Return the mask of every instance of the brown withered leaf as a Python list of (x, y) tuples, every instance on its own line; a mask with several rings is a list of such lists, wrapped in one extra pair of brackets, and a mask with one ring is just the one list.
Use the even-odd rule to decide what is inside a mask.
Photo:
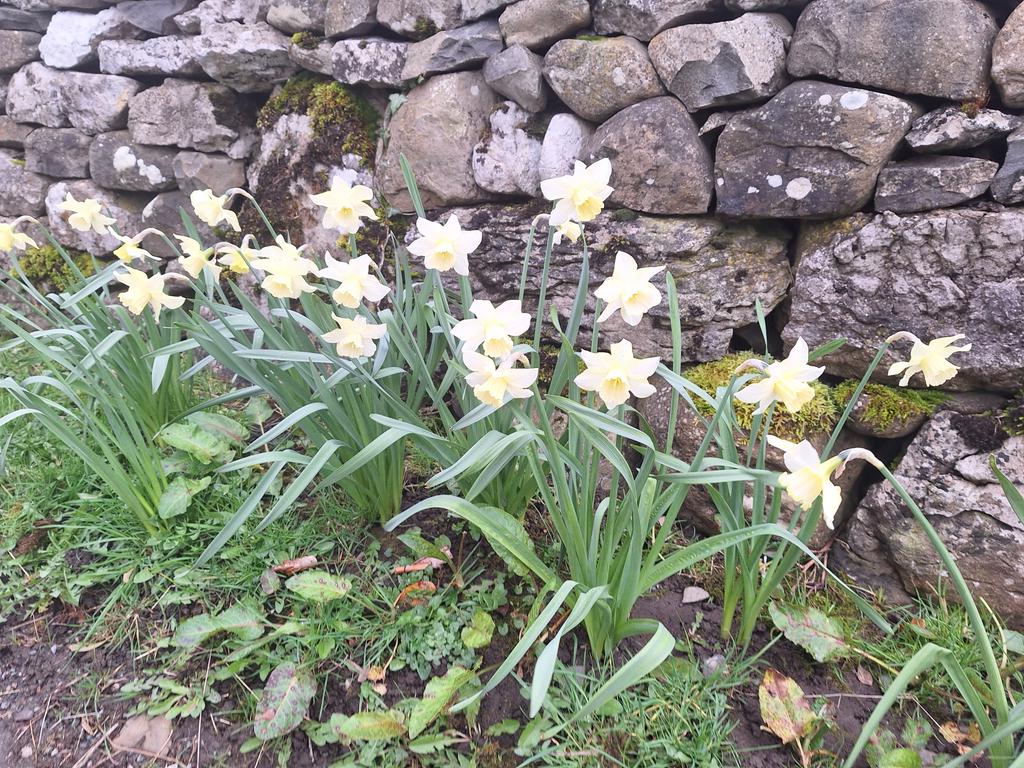
[(419, 580), (408, 585), (401, 591), (395, 601), (394, 606), (396, 607), (403, 602), (408, 602), (410, 607), (426, 603), (426, 597), (422, 596), (415, 596), (418, 594), (427, 594), (436, 592), (437, 586), (433, 582), (425, 580)]
[(309, 555), (287, 560), (272, 567), (273, 572), (286, 576), (290, 576), (317, 566), (318, 561), (316, 556)]
[(801, 741), (812, 733), (818, 718), (805, 697), (804, 692), (795, 681), (772, 668), (767, 668), (758, 692), (761, 716), (770, 732), (774, 734), (785, 744), (799, 745)]
[(971, 724), (966, 732), (962, 730), (958, 724), (952, 721), (947, 721), (939, 726), (939, 731), (942, 737), (949, 743), (954, 745), (960, 755), (966, 754), (980, 741), (981, 737), (980, 731), (976, 724)]
[[(402, 565), (396, 566), (392, 569), (392, 573), (397, 575), (422, 571), (431, 568), (438, 568), (445, 564), (444, 560), (435, 557), (425, 556), (408, 565)], [(442, 551), (451, 559), (451, 550), (447, 547), (443, 547)]]

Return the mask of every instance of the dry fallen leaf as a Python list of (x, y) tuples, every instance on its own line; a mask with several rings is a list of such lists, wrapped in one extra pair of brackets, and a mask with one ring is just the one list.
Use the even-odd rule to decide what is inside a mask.
[(969, 725), (967, 733), (961, 730), (958, 724), (952, 721), (947, 721), (939, 726), (939, 731), (943, 738), (949, 743), (955, 746), (959, 754), (963, 755), (970, 751), (980, 740), (980, 732), (976, 724)]
[(436, 592), (437, 588), (433, 582), (425, 580), (419, 580), (408, 585), (400, 592), (394, 603), (395, 608), (404, 601), (408, 602), (410, 606), (414, 606), (423, 604), (427, 601), (425, 597), (414, 597), (415, 593), (431, 593)]
[(140, 750), (149, 754), (158, 756), (166, 754), (170, 748), (172, 727), (170, 722), (164, 715), (151, 718), (143, 715), (138, 715), (128, 719), (117, 735), (111, 742), (112, 746), (118, 750)]
[[(395, 566), (392, 571), (393, 574), (403, 574), (422, 571), (431, 568), (437, 568), (444, 565), (444, 560), (435, 557), (425, 556), (408, 565), (400, 566)], [(443, 547), (441, 551), (451, 559), (451, 550), (447, 547)]]
[(861, 665), (858, 665), (855, 672), (857, 680), (863, 685), (868, 686), (872, 685), (873, 681), (873, 678), (870, 672)]
[(316, 556), (309, 555), (287, 560), (272, 567), (273, 572), (286, 576), (290, 576), (317, 566), (318, 562)]

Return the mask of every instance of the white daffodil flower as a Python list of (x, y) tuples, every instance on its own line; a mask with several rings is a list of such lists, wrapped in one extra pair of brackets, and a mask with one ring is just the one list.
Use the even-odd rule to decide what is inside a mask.
[(373, 198), (373, 190), (363, 185), (353, 185), (338, 175), (334, 175), (330, 189), (324, 192), (310, 195), (312, 202), (324, 208), (321, 225), (326, 229), (336, 229), (343, 235), (353, 234), (359, 230), (363, 223), (362, 218), (377, 220), (377, 215), (367, 203)]
[(474, 300), (469, 309), (474, 317), (461, 320), (452, 328), (453, 335), (466, 343), (465, 351), (474, 351), (483, 344), (484, 354), (496, 358), (503, 358), (511, 352), (514, 346), (513, 338), (526, 332), (530, 324), (530, 316), (522, 311), (520, 300), (507, 301), (496, 307), (488, 300)]
[(201, 244), (193, 238), (175, 234), (174, 237), (179, 241), (180, 247), (185, 256), (179, 257), (178, 261), (182, 267), (193, 279), (197, 279), (203, 273), (204, 269), (209, 268), (215, 281), (219, 279), (222, 269), (212, 259), (214, 248), (203, 248)]
[(553, 242), (554, 245), (559, 245), (563, 238), (568, 240), (572, 243), (576, 243), (583, 232), (582, 226), (575, 221), (568, 220), (556, 226)]
[(36, 242), (29, 236), (22, 232), (17, 231), (16, 227), (20, 220), (16, 220), (11, 223), (0, 222), (0, 252), (9, 253), (15, 249), (24, 250), (28, 247), (38, 247)]
[(276, 238), (276, 245), (266, 246), (256, 252), (257, 257), (250, 262), (253, 269), (264, 271), (266, 275), (261, 283), (262, 288), (276, 298), (298, 299), (302, 293), (315, 292), (315, 287), (306, 282), (305, 277), (316, 270), (316, 264), (302, 256), (304, 246), (296, 248), (279, 234)]
[(904, 374), (899, 382), (899, 386), (907, 386), (911, 378), (918, 373), (922, 372), (926, 385), (931, 386), (939, 386), (957, 375), (960, 369), (948, 360), (952, 354), (969, 351), (972, 347), (971, 343), (961, 346), (953, 346), (953, 343), (965, 338), (964, 333), (946, 337), (938, 338), (926, 343), (909, 332), (900, 332), (890, 337), (889, 342), (902, 338), (910, 338), (913, 342), (909, 361), (893, 363), (888, 370), (889, 375)]
[(649, 282), (656, 275), (665, 269), (665, 266), (639, 268), (633, 257), (620, 250), (616, 255), (613, 272), (595, 292), (595, 296), (607, 304), (598, 320), (602, 323), (618, 311), (625, 322), (631, 326), (636, 326), (647, 312), (661, 302), (661, 292)]
[(225, 243), (219, 245), (215, 250), (220, 256), (218, 263), (232, 273), (240, 275), (247, 274), (251, 271), (250, 265), (253, 260), (257, 258), (257, 250), (250, 245), (253, 240), (252, 234), (247, 234), (243, 239), (240, 245)]
[(483, 403), (498, 409), (511, 399), (524, 399), (530, 396), (530, 388), (537, 380), (538, 368), (516, 368), (516, 356), (510, 355), (496, 365), (492, 357), (471, 351), (466, 351), (462, 359), (470, 372), (466, 375), (466, 381), (473, 389), (474, 395)]
[(592, 220), (602, 211), (605, 201), (614, 190), (608, 184), (611, 173), (611, 161), (605, 157), (589, 166), (580, 161), (576, 161), (572, 175), (548, 179), (541, 182), (541, 191), (545, 198), (556, 203), (550, 216), (550, 225), (557, 227), (571, 220), (578, 223), (585, 223)]
[(339, 328), (323, 334), (322, 338), (329, 343), (336, 345), (337, 353), (341, 356), (349, 358), (358, 358), (367, 357), (374, 354), (376, 347), (375, 340), (380, 339), (386, 332), (386, 325), (380, 324), (369, 324), (365, 317), (345, 318), (332, 315)]
[(833, 529), (836, 515), (842, 500), (841, 489), (831, 481), (832, 473), (843, 464), (843, 458), (837, 455), (824, 461), (821, 460), (817, 451), (809, 441), (805, 440), (797, 444), (769, 435), (767, 439), (769, 444), (783, 451), (783, 461), (788, 471), (780, 474), (778, 484), (795, 501), (805, 510), (809, 510), (818, 498), (822, 497), (823, 518), (828, 528)]
[(115, 219), (102, 214), (102, 205), (96, 200), (92, 198), (87, 198), (81, 201), (77, 201), (69, 191), (64, 201), (58, 205), (58, 210), (62, 212), (72, 212), (68, 217), (68, 224), (76, 230), (82, 232), (94, 231), (98, 234), (107, 234), (109, 226), (115, 223)]
[(389, 292), (389, 288), (371, 272), (372, 259), (367, 255), (362, 255), (345, 262), (338, 260), (327, 254), (326, 258), (327, 266), (316, 273), (319, 277), (337, 282), (339, 286), (331, 293), (334, 301), (349, 309), (356, 309), (364, 299), (369, 302), (378, 302)]
[(815, 392), (809, 383), (819, 378), (824, 371), (825, 367), (815, 367), (807, 365), (809, 352), (807, 344), (802, 338), (798, 338), (787, 358), (767, 365), (761, 360), (752, 360), (745, 362), (741, 368), (747, 366), (755, 367), (764, 374), (763, 378), (749, 384), (735, 394), (735, 398), (745, 403), (758, 403), (757, 413), (763, 413), (773, 401), (780, 401), (789, 413), (796, 413), (814, 398)]
[(585, 391), (596, 391), (601, 400), (609, 409), (627, 402), (630, 395), (640, 398), (648, 397), (656, 392), (655, 387), (647, 381), (653, 375), (660, 361), (659, 357), (643, 358), (634, 358), (631, 341), (623, 340), (610, 346), (610, 351), (606, 353), (593, 353), (581, 350), (580, 354), (586, 366), (585, 370), (575, 378), (575, 384)]
[(412, 253), (423, 258), (425, 267), (443, 272), (453, 270), (459, 275), (469, 276), (468, 256), (478, 248), (482, 239), (482, 232), (473, 230), (462, 230), (459, 220), (455, 214), (451, 214), (444, 225), (419, 217), (416, 226), (421, 236), (409, 245), (408, 250)]
[(227, 222), (235, 232), (240, 232), (240, 227), (237, 214), (227, 208), (230, 201), (228, 194), (217, 196), (209, 189), (193, 191), (190, 195), (190, 202), (198, 218), (210, 227), (215, 227), (222, 221)]
[(184, 297), (168, 295), (165, 291), (166, 276), (159, 274), (150, 276), (143, 272), (126, 266), (125, 271), (115, 274), (116, 279), (128, 288), (117, 296), (120, 302), (133, 314), (140, 315), (149, 305), (158, 321), (163, 306), (172, 309), (181, 307), (184, 302)]

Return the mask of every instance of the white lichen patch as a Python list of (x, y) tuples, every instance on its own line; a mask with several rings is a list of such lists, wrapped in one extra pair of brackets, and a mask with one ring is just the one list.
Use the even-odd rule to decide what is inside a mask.
[(822, 94), (824, 95), (819, 96), (817, 103), (822, 106), (827, 106), (831, 105), (833, 99), (831, 95), (827, 94)]
[(759, 192), (760, 191), (758, 187), (754, 186), (749, 186), (747, 189), (747, 194), (755, 194)]
[(129, 146), (123, 145), (114, 152), (112, 160), (114, 169), (120, 173), (134, 171), (154, 186), (166, 182), (166, 177), (158, 166), (146, 163), (143, 159), (139, 158), (134, 154)]
[(767, 175), (766, 178), (768, 185), (773, 188), (777, 188), (782, 186), (783, 180), (781, 175)]
[(869, 97), (868, 93), (862, 90), (854, 90), (843, 94), (840, 98), (840, 105), (844, 108), (851, 111), (860, 109), (868, 103)]
[(795, 200), (802, 200), (812, 191), (813, 187), (812, 182), (807, 177), (798, 177), (791, 180), (786, 186), (785, 191), (788, 197)]

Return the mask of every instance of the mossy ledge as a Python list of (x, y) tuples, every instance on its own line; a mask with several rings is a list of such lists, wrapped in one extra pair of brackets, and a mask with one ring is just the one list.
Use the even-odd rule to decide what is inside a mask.
[[(26, 277), (37, 286), (51, 287), (59, 291), (64, 291), (78, 282), (79, 278), (74, 268), (68, 264), (55, 246), (49, 244), (40, 246), (27, 248), (18, 258), (19, 266)], [(94, 261), (88, 253), (72, 250), (66, 252), (82, 275), (89, 278), (94, 272)]]
[[(937, 407), (948, 400), (949, 396), (941, 391), (903, 389), (869, 381), (864, 390), (865, 406), (860, 416), (862, 422), (875, 429), (885, 431), (896, 425), (905, 423), (917, 418), (931, 415)], [(833, 396), (840, 406), (844, 407), (855, 391), (858, 381), (848, 380), (837, 385), (833, 390)]]

